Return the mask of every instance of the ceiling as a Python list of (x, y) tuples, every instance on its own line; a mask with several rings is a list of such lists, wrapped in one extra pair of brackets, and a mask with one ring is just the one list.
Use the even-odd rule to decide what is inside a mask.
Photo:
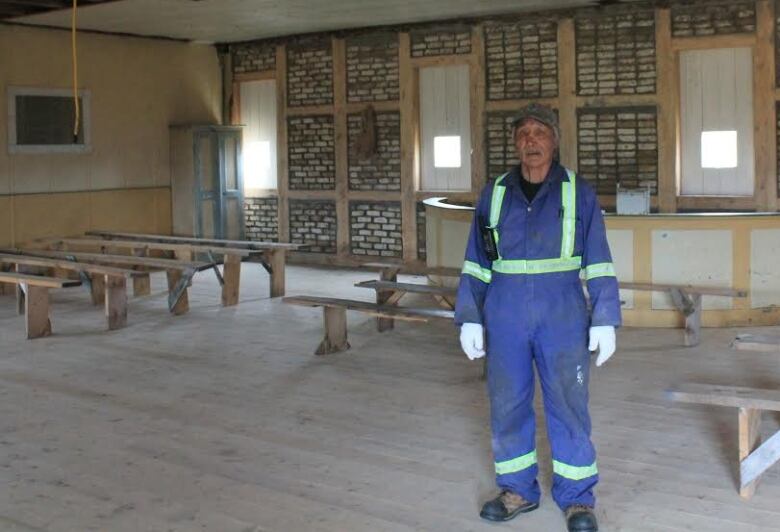
[[(541, 11), (595, 5), (598, 0), (79, 0), (78, 28), (106, 32), (162, 37), (201, 42), (233, 42), (323, 31), (495, 15), (509, 13)], [(61, 7), (72, 4), (72, 0), (0, 0), (0, 18), (6, 18), (6, 22), (59, 27), (71, 27), (71, 9)], [(50, 10), (43, 13), (7, 18), (13, 7), (21, 13), (31, 12), (32, 8)], [(617, 0), (600, 0), (605, 4), (617, 3)]]

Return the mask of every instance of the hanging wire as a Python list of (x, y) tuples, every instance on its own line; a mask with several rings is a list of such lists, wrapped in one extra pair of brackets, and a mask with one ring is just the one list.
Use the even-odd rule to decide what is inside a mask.
[(79, 97), (78, 96), (78, 68), (77, 59), (76, 36), (76, 26), (77, 4), (77, 0), (73, 0), (72, 12), (71, 45), (72, 43), (73, 93), (75, 113), (75, 118), (73, 130), (73, 144), (77, 143), (79, 134), (80, 120), (81, 113)]

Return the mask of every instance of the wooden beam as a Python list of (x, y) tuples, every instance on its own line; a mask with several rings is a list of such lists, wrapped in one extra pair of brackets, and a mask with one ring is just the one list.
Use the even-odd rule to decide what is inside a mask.
[(346, 107), (347, 99), (346, 62), (346, 47), (344, 38), (333, 38), (332, 42), (333, 62), (333, 78), (334, 98), (333, 113), (335, 140), (334, 144), (335, 154), (335, 183), (336, 205), (336, 238), (337, 256), (350, 256), (350, 219), (348, 193), (349, 185), (348, 148), (348, 132)]
[(720, 196), (678, 196), (676, 199), (677, 208), (681, 210), (693, 210), (702, 211), (706, 210), (739, 211), (744, 211), (755, 210), (756, 206), (756, 201), (754, 196), (734, 196), (730, 197)]
[(705, 295), (709, 295), (731, 297), (747, 297), (747, 291), (730, 288), (709, 287), (692, 285), (679, 285), (659, 283), (627, 282), (621, 281), (619, 283), (620, 289), (642, 290), (649, 291), (663, 291), (680, 290), (687, 293), (696, 293)]
[[(750, 33), (744, 33), (742, 34), (731, 34), (707, 36), (687, 37), (683, 37), (671, 38), (671, 51), (695, 50), (725, 48), (752, 47), (756, 44), (757, 38), (756, 34)], [(760, 17), (758, 12), (756, 16), (757, 21), (760, 25)]]
[(61, 288), (77, 286), (81, 284), (80, 282), (68, 279), (64, 279), (45, 276), (33, 275), (24, 273), (4, 272), (0, 272), (0, 282), (29, 285), (44, 288)]
[[(287, 116), (298, 116), (321, 115), (331, 115), (335, 112), (334, 105), (312, 105), (308, 106), (298, 106), (287, 108)], [(334, 80), (334, 86), (335, 84), (335, 78)]]
[(416, 204), (415, 192), (419, 183), (419, 101), (418, 70), (412, 62), (410, 57), (411, 51), (410, 36), (409, 32), (400, 32), (399, 37), (399, 73), (401, 121), (401, 191), (402, 213), (402, 236), (403, 258), (406, 262), (417, 259)]
[(471, 191), (477, 193), (481, 191), (487, 181), (485, 127), (486, 74), (485, 70), (484, 29), (482, 24), (478, 24), (472, 28), (471, 35), (472, 58), (469, 70), (470, 98), (470, 134), (472, 151), (471, 156)]
[(490, 112), (497, 111), (516, 111), (529, 104), (534, 102), (543, 104), (555, 108), (558, 106), (558, 98), (532, 98), (528, 99), (518, 99), (496, 100), (491, 100), (486, 102), (485, 107), (486, 111)]
[(658, 138), (658, 211), (665, 213), (676, 212), (678, 208), (677, 197), (679, 186), (680, 126), (679, 54), (672, 49), (671, 32), (671, 16), (669, 7), (656, 10), (656, 50), (657, 94), (658, 112), (657, 116)]
[(454, 312), (442, 309), (397, 307), (393, 306), (379, 306), (370, 302), (311, 296), (289, 296), (282, 299), (284, 303), (303, 306), (316, 307), (332, 307), (358, 311), (377, 317), (388, 317), (399, 320), (408, 321), (426, 322), (434, 319), (450, 321), (454, 318)]
[(756, 209), (763, 211), (777, 211), (776, 117), (776, 107), (774, 95), (775, 83), (775, 34), (774, 3), (767, 0), (757, 0), (756, 5), (756, 21), (757, 25), (753, 58), (754, 149), (755, 161), (755, 186), (754, 193)]
[[(407, 56), (410, 65), (415, 68), (441, 67), (452, 66), (458, 66), (468, 64), (471, 60), (471, 56), (468, 54), (458, 54), (456, 55), (434, 56), (411, 57)], [(472, 31), (472, 38), (475, 32), (476, 31)]]
[(267, 70), (265, 71), (258, 71), (237, 73), (233, 75), (233, 80), (236, 82), (252, 81), (271, 80), (275, 80), (277, 77), (277, 70)]
[(213, 239), (151, 234), (102, 231), (87, 231), (86, 235), (99, 237), (107, 239), (134, 240), (142, 242), (176, 243), (191, 245), (199, 245), (254, 249), (261, 250), (277, 248), (292, 249), (297, 249), (301, 245), (288, 243), (266, 242), (239, 240)]
[(278, 216), (277, 221), (279, 242), (289, 242), (290, 237), (289, 226), (289, 201), (288, 197), (289, 187), (289, 167), (287, 125), (287, 58), (285, 45), (281, 44), (276, 46), (276, 78), (277, 82), (276, 90), (277, 136), (277, 166)]
[(561, 163), (572, 169), (576, 169), (578, 164), (577, 111), (576, 84), (576, 68), (575, 59), (576, 55), (575, 36), (573, 18), (559, 19), (558, 26), (558, 90), (559, 96), (557, 104), (561, 137), (559, 150)]
[(621, 94), (618, 95), (582, 96), (577, 96), (575, 99), (577, 107), (609, 107), (632, 106), (656, 106), (659, 99), (659, 95), (637, 95)]
[(232, 254), (236, 254), (242, 256), (249, 256), (254, 250), (242, 249), (213, 245), (207, 245), (161, 242), (142, 242), (129, 240), (89, 238), (63, 238), (56, 241), (69, 247), (73, 246), (130, 249), (135, 249), (144, 248), (150, 250), (161, 250), (177, 252), (183, 252), (189, 256), (193, 253), (210, 253), (219, 255)]
[(125, 255), (115, 255), (96, 253), (60, 251), (32, 250), (23, 250), (24, 252), (38, 256), (61, 257), (68, 257), (72, 256), (81, 262), (93, 262), (101, 264), (118, 264), (135, 266), (156, 269), (176, 269), (183, 270), (204, 268), (210, 264), (205, 262), (182, 261), (171, 259), (152, 257)]
[(400, 111), (400, 103), (394, 100), (392, 101), (366, 101), (347, 103), (345, 105), (345, 109), (348, 114), (359, 113), (366, 109), (369, 105), (373, 107), (376, 112), (385, 112)]

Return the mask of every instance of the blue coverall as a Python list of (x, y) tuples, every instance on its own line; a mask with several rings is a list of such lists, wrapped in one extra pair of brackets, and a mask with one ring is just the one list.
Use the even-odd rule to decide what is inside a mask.
[[(455, 323), (480, 323), (486, 328), (487, 382), (490, 397), (492, 441), (498, 487), (517, 493), (530, 502), (539, 502), (540, 492), (536, 478), (538, 470), (535, 445), (534, 386), (533, 359), (541, 381), (548, 435), (553, 459), (553, 498), (562, 510), (576, 503), (594, 507), (593, 488), (598, 480), (595, 449), (590, 439), (591, 424), (587, 406), (590, 359), (588, 348), (588, 326), (621, 325), (618, 287), (607, 239), (604, 222), (595, 192), (584, 180), (554, 161), (539, 191), (529, 204), (520, 187), (521, 174), (519, 166), (485, 186), (477, 205), (468, 242), (456, 303)], [(491, 227), (497, 241), (499, 259), (491, 262), (486, 254), (479, 225)], [(591, 304), (590, 317), (580, 278), (583, 269)]]

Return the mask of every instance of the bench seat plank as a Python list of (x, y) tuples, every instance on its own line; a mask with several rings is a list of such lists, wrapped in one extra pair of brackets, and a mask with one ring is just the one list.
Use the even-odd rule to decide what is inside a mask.
[(772, 335), (746, 334), (738, 334), (730, 346), (733, 348), (739, 350), (770, 352), (780, 352), (780, 336)]
[(327, 307), (342, 308), (366, 313), (372, 315), (408, 321), (428, 321), (433, 319), (446, 320), (454, 320), (454, 312), (442, 309), (426, 308), (409, 308), (380, 305), (370, 302), (333, 298), (309, 296), (289, 296), (282, 299), (286, 303), (296, 305), (315, 307)]
[(366, 288), (378, 290), (392, 290), (408, 292), (448, 296), (455, 296), (458, 288), (441, 286), (410, 283), (395, 282), (374, 280), (360, 282), (355, 284), (356, 287)]
[(9, 272), (0, 272), (0, 282), (16, 284), (27, 284), (31, 286), (46, 288), (63, 288), (80, 286), (82, 281), (60, 278), (25, 274)]
[(714, 405), (732, 407), (774, 411), (780, 411), (780, 390), (758, 389), (745, 387), (689, 383), (685, 383), (669, 391), (670, 398), (682, 402)]
[(209, 245), (229, 247), (245, 247), (251, 249), (265, 250), (266, 249), (280, 249), (295, 250), (307, 247), (303, 244), (252, 241), (246, 240), (236, 240), (214, 239), (152, 234), (115, 232), (105, 231), (87, 231), (86, 235), (112, 239), (119, 239), (169, 243), (178, 243), (202, 245)]

